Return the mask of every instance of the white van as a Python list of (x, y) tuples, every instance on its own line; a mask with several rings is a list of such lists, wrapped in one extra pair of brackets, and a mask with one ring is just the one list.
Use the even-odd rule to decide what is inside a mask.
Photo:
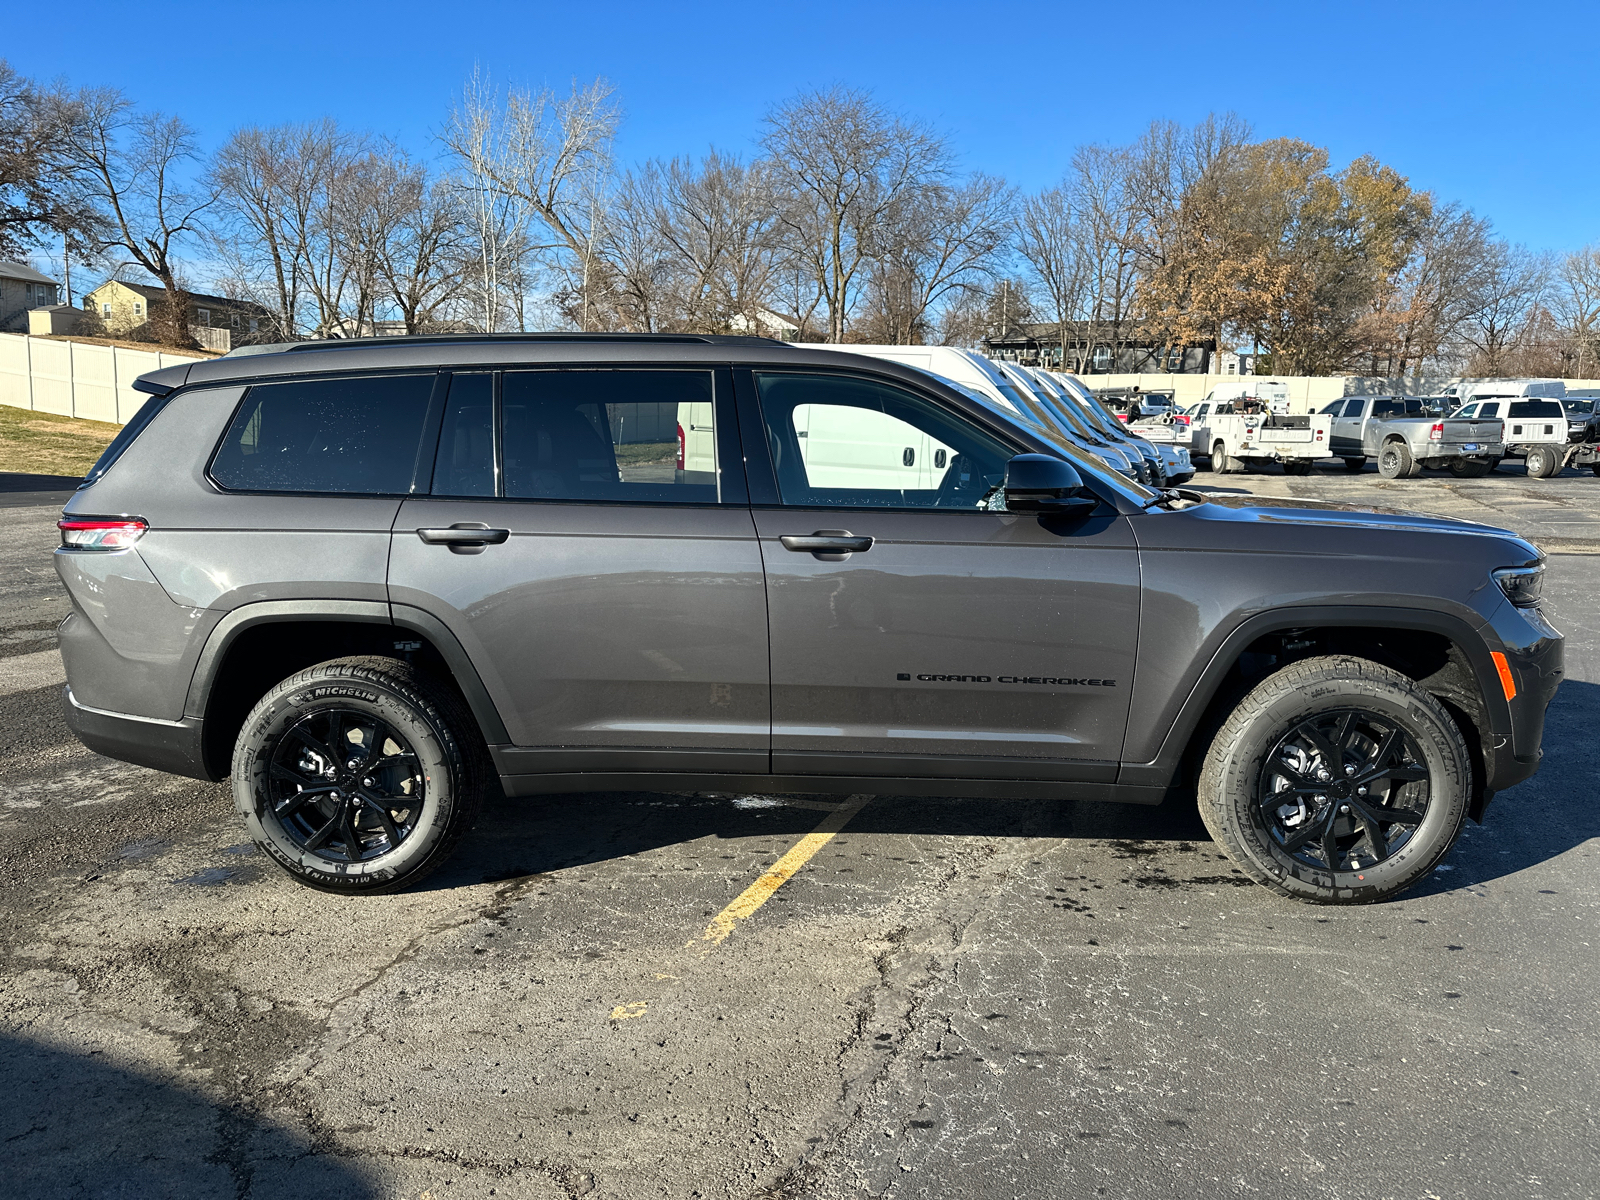
[(1566, 396), (1565, 383), (1558, 379), (1482, 379), (1466, 381), (1447, 387), (1441, 394), (1447, 396), (1454, 396), (1457, 404), (1463, 406), (1477, 401), (1533, 398), (1563, 400)]

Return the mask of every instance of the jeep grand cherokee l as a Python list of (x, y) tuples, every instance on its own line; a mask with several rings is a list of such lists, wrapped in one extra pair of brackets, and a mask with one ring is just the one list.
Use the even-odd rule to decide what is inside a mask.
[(438, 864), (467, 830), (487, 788), (518, 796), (630, 788), (855, 792), (1156, 802), (1196, 794), (1206, 825), (1247, 874), (1281, 894), (1316, 902), (1368, 902), (1395, 894), (1429, 872), (1490, 798), (1536, 770), (1545, 710), (1561, 678), (1562, 638), (1539, 613), (1542, 554), (1512, 533), (1464, 522), (1318, 505), (1149, 490), (917, 370), (881, 359), (733, 337), (537, 335), (308, 343), (159, 370), (138, 383), (151, 396), (66, 506), (56, 562), (74, 605), (61, 630), (68, 721), (97, 752), (201, 779), (228, 779), (251, 836), (298, 881), (334, 892), (372, 892), (409, 885)]

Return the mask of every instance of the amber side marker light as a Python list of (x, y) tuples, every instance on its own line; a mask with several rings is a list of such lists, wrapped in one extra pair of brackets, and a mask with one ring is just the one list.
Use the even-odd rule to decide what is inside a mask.
[(1517, 693), (1515, 681), (1504, 653), (1492, 650), (1491, 657), (1497, 670), (1506, 701), (1514, 699)]

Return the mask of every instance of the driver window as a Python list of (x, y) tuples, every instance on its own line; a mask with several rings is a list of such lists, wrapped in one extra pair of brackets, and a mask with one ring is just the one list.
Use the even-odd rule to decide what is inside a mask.
[(757, 372), (756, 381), (782, 502), (788, 505), (915, 508), (976, 508), (1003, 479), (1010, 451), (990, 435), (927, 399), (885, 384), (843, 376)]

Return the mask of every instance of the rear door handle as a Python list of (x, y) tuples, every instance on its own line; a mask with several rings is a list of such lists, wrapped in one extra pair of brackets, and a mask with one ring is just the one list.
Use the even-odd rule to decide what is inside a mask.
[(417, 534), (424, 543), (448, 546), (454, 554), (479, 554), (489, 545), (496, 545), (507, 542), (510, 530), (491, 528), (482, 522), (457, 523), (447, 528), (417, 528)]
[(867, 551), (874, 545), (874, 538), (870, 536), (856, 535), (847, 530), (819, 530), (810, 535), (782, 535), (779, 540), (786, 549), (795, 552), (808, 552), (821, 561), (844, 561), (853, 553)]

